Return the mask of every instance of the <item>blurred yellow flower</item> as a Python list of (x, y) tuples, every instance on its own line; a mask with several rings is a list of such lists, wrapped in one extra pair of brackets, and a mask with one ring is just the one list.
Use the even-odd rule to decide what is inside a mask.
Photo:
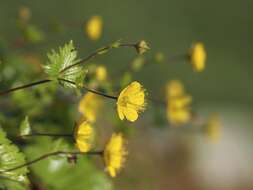
[(106, 80), (107, 76), (107, 71), (105, 66), (99, 65), (98, 67), (97, 65), (95, 72), (96, 78), (98, 81), (102, 81)]
[(178, 80), (173, 80), (169, 82), (167, 86), (166, 92), (167, 98), (174, 97), (182, 96), (184, 93), (184, 87), (182, 83)]
[(31, 16), (31, 12), (29, 8), (30, 7), (22, 6), (20, 8), (19, 6), (18, 15), (18, 16), (20, 20), (21, 21), (25, 23), (26, 23), (30, 20)]
[(213, 114), (209, 117), (206, 127), (206, 133), (209, 140), (214, 143), (218, 143), (220, 139), (221, 135), (221, 126), (220, 119), (218, 114)]
[(80, 152), (87, 152), (92, 148), (92, 144), (94, 140), (94, 130), (92, 126), (85, 120), (83, 119), (78, 125), (75, 131), (75, 139), (76, 145)]
[(122, 121), (125, 118), (130, 121), (133, 122), (137, 120), (139, 112), (144, 111), (145, 107), (145, 91), (141, 84), (139, 82), (135, 81), (122, 90), (118, 98), (117, 103), (117, 109), (119, 117)]
[(98, 16), (94, 16), (90, 18), (87, 23), (85, 28), (86, 32), (86, 33), (91, 40), (98, 40), (101, 36), (103, 28), (103, 22), (102, 17)]
[(196, 72), (200, 72), (204, 70), (205, 69), (206, 55), (205, 47), (204, 47), (203, 43), (199, 42), (198, 42), (194, 44), (191, 49), (190, 56), (191, 63), (193, 68)]
[(167, 86), (167, 91), (166, 89), (167, 97), (167, 117), (169, 121), (172, 125), (177, 125), (175, 126), (182, 125), (188, 123), (191, 119), (192, 116), (190, 108), (190, 105), (192, 101), (192, 97), (186, 94), (185, 93), (183, 84), (180, 81), (176, 80), (172, 80)]
[(104, 163), (105, 161), (106, 170), (110, 175), (111, 177), (115, 177), (120, 170), (122, 168), (126, 158), (127, 153), (125, 145), (125, 140), (122, 135), (121, 133), (115, 134), (117, 133), (114, 133), (108, 143), (106, 144), (104, 152)]
[(89, 92), (87, 92), (82, 98), (79, 103), (79, 108), (78, 108), (80, 113), (90, 122), (95, 122), (99, 111), (101, 108), (103, 103), (101, 97), (93, 93)]

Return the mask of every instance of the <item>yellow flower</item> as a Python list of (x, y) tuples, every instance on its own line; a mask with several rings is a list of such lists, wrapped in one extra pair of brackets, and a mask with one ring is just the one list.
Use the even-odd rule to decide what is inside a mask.
[(81, 151), (79, 152), (87, 152), (92, 148), (92, 144), (94, 140), (94, 130), (92, 126), (85, 120), (82, 120), (78, 125), (75, 131), (75, 140), (77, 148)]
[(94, 16), (92, 17), (91, 17), (88, 21), (86, 25), (86, 32), (88, 36), (91, 40), (97, 40), (101, 37), (103, 26), (103, 22), (101, 17), (99, 16)]
[(206, 133), (209, 140), (214, 143), (218, 143), (220, 139), (221, 135), (221, 125), (220, 120), (218, 114), (214, 114), (210, 116), (207, 123), (206, 128)]
[(145, 105), (145, 91), (142, 86), (139, 82), (135, 81), (136, 82), (133, 82), (121, 91), (117, 101), (117, 109), (119, 117), (122, 121), (125, 118), (130, 121), (132, 122), (137, 121), (139, 112), (144, 111)]
[(167, 89), (167, 117), (169, 121), (172, 125), (182, 125), (187, 123), (191, 120), (192, 116), (190, 108), (190, 103), (191, 105), (192, 99), (190, 95), (185, 94), (183, 85), (180, 81), (176, 80), (173, 80), (168, 84)]
[(110, 175), (111, 177), (115, 177), (120, 170), (122, 168), (126, 158), (127, 152), (125, 146), (125, 140), (122, 135), (121, 133), (115, 134), (117, 133), (114, 133), (108, 143), (106, 144), (104, 152), (104, 160), (106, 168), (106, 170)]
[(98, 113), (102, 106), (102, 101), (101, 97), (93, 93), (89, 92), (87, 92), (80, 101), (79, 104), (79, 108), (78, 108), (80, 113), (82, 113), (85, 118), (90, 122), (95, 122), (97, 117)]
[(106, 67), (105, 67), (101, 65), (99, 65), (98, 67), (97, 65), (95, 72), (96, 78), (98, 81), (102, 81), (106, 80), (107, 76), (107, 72)]
[(192, 46), (190, 56), (191, 63), (193, 68), (196, 72), (200, 72), (204, 70), (205, 66), (206, 58), (206, 53), (204, 45), (202, 43), (198, 42), (199, 43), (196, 43)]

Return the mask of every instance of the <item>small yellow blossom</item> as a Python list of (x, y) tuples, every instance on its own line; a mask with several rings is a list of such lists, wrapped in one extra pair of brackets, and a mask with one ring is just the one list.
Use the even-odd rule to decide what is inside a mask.
[(106, 67), (105, 67), (101, 65), (99, 65), (98, 67), (97, 65), (95, 72), (96, 78), (98, 81), (102, 81), (106, 80), (107, 76), (107, 72)]
[(88, 36), (91, 40), (98, 40), (101, 36), (103, 28), (103, 22), (101, 17), (99, 16), (94, 16), (92, 17), (88, 20), (88, 21), (86, 25), (86, 32)]
[(117, 133), (114, 133), (108, 143), (106, 144), (104, 152), (104, 163), (105, 161), (106, 170), (110, 175), (111, 177), (115, 177), (120, 170), (122, 168), (126, 158), (127, 153), (125, 145), (125, 140), (122, 135), (121, 133), (115, 134)]
[(133, 122), (137, 120), (139, 112), (143, 111), (145, 107), (145, 91), (142, 86), (139, 82), (135, 81), (136, 82), (133, 82), (121, 91), (117, 101), (117, 109), (119, 117), (122, 121), (125, 118), (130, 121)]
[(102, 101), (101, 97), (93, 93), (89, 92), (87, 92), (82, 98), (79, 103), (79, 108), (78, 108), (80, 113), (90, 122), (95, 122), (97, 117), (98, 113), (102, 106)]
[(185, 94), (183, 85), (180, 81), (176, 80), (173, 80), (168, 84), (167, 89), (167, 113), (167, 117), (169, 121), (172, 125), (181, 125), (185, 124), (190, 121), (192, 116), (190, 108), (190, 103), (191, 105), (192, 99), (190, 95)]
[(204, 70), (205, 66), (206, 58), (206, 53), (205, 48), (203, 44), (204, 43), (199, 42), (197, 43), (196, 43), (192, 46), (190, 54), (190, 60), (193, 68), (196, 72), (200, 72)]
[(75, 131), (75, 140), (77, 148), (81, 151), (79, 152), (87, 152), (92, 148), (92, 144), (94, 140), (94, 130), (92, 126), (85, 120), (82, 120), (78, 125)]
[(214, 114), (210, 116), (207, 123), (206, 128), (206, 133), (209, 140), (214, 143), (218, 143), (220, 139), (221, 135), (221, 125), (220, 120), (218, 114)]

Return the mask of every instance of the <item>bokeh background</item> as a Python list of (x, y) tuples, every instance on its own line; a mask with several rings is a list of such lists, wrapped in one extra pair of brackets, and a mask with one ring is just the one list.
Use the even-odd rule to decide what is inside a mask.
[[(186, 52), (192, 43), (196, 41), (201, 41), (205, 44), (208, 56), (207, 67), (203, 73), (193, 73), (189, 64), (179, 62), (175, 63), (167, 60), (165, 64), (151, 66), (134, 75), (134, 79), (142, 82), (151, 96), (162, 97), (164, 84), (171, 79), (180, 79), (185, 85), (188, 92), (194, 97), (194, 110), (202, 116), (206, 116), (213, 112), (219, 113), (222, 123), (222, 136), (219, 142), (214, 144), (207, 141), (203, 136), (182, 131), (174, 131), (167, 127), (158, 127), (145, 120), (138, 122), (137, 126), (132, 125), (134, 134), (129, 141), (130, 151), (129, 158), (125, 168), (118, 178), (111, 180), (115, 189), (164, 190), (190, 189), (195, 190), (202, 189), (231, 189), (253, 189), (253, 151), (252, 147), (253, 143), (253, 112), (252, 108), (253, 102), (252, 74), (253, 24), (253, 0), (155, 0), (127, 0), (123, 1), (111, 0), (102, 1), (98, 0), (46, 0), (42, 1), (36, 0), (0, 0), (0, 53), (21, 72), (26, 73), (24, 63), (17, 57), (23, 54), (27, 55), (36, 54), (41, 58), (41, 62), (46, 61), (46, 53), (49, 49), (56, 48), (72, 39), (76, 45), (80, 55), (86, 55), (99, 47), (119, 39), (128, 42), (133, 42), (144, 39), (150, 44), (151, 50), (144, 56), (151, 57), (158, 52), (162, 52), (168, 57)], [(18, 9), (22, 6), (28, 6), (32, 13), (32, 22), (44, 32), (45, 38), (42, 44), (25, 47), (19, 47), (20, 32), (17, 28), (16, 21)], [(124, 67), (136, 56), (134, 51), (127, 49), (121, 49), (97, 58), (96, 62), (104, 64), (108, 67), (109, 74), (113, 74)], [(84, 24), (92, 15), (99, 15), (103, 18), (104, 26), (102, 37), (96, 42), (90, 41), (84, 33)], [(0, 86), (8, 87), (13, 84), (11, 74), (16, 75), (8, 71), (9, 81), (1, 76)], [(16, 105), (14, 103), (8, 112), (8, 117), (16, 117), (19, 113), (13, 111)], [(80, 175), (85, 180), (89, 174), (84, 170)], [(23, 74), (19, 74), (19, 80), (28, 80)], [(59, 118), (67, 111), (57, 114)], [(14, 121), (8, 126), (15, 127)], [(43, 124), (46, 119), (39, 118)], [(69, 107), (64, 104), (63, 109)], [(1, 110), (5, 109), (3, 104)]]

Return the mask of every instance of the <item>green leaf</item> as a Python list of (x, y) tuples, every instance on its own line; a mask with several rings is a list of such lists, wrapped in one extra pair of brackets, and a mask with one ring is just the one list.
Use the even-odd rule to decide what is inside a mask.
[(0, 126), (0, 175), (2, 179), (1, 181), (0, 179), (0, 187), (3, 186), (9, 189), (8, 187), (15, 184), (16, 185), (21, 186), (20, 189), (25, 189), (26, 185), (27, 187), (29, 183), (27, 176), (28, 171), (27, 167), (23, 167), (19, 169), (7, 172), (4, 172), (4, 171), (17, 166), (21, 165), (25, 163), (25, 157), (23, 153), (21, 153), (17, 146), (13, 144), (12, 143), (8, 138), (7, 140), (6, 134)]
[(32, 132), (31, 127), (29, 121), (29, 119), (27, 115), (24, 120), (21, 122), (20, 129), (20, 136), (23, 136), (31, 134), (31, 130)]
[(82, 71), (77, 74), (79, 75), (77, 75), (75, 80), (76, 86), (79, 90), (80, 89), (83, 87), (83, 83), (86, 76), (88, 72), (87, 70), (82, 70)]
[(61, 85), (62, 83), (64, 87), (75, 88), (76, 88), (76, 85), (68, 82), (65, 82), (70, 81), (75, 83), (80, 81), (80, 76), (84, 75), (84, 72), (80, 66), (78, 65), (68, 68), (70, 69), (64, 70), (64, 69), (70, 66), (75, 64), (80, 61), (77, 57), (77, 51), (76, 51), (72, 41), (68, 42), (70, 43), (64, 45), (64, 46), (59, 48), (59, 53), (54, 50), (53, 50), (47, 55), (49, 60), (44, 68), (46, 73), (47, 73), (52, 80), (58, 81), (59, 77), (61, 79), (67, 80), (65, 81), (61, 80)]

